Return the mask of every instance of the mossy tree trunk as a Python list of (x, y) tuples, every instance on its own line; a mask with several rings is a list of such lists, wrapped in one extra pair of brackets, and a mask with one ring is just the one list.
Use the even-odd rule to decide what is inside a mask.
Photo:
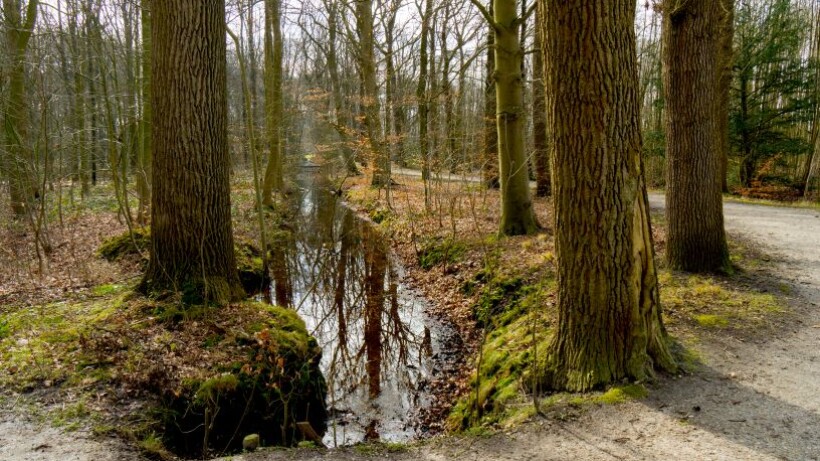
[(227, 132), (225, 0), (171, 0), (152, 3), (152, 106), (154, 110), (153, 150), (156, 172), (152, 186), (152, 241), (149, 266), (140, 287), (146, 294), (170, 291), (183, 293), (183, 301), (194, 303), (206, 302), (220, 304), (245, 296), (237, 274), (232, 235)]
[(265, 0), (264, 62), (265, 66), (264, 74), (266, 121), (266, 127), (269, 152), (267, 165), (263, 183), (263, 201), (266, 206), (271, 206), (273, 202), (273, 191), (281, 192), (283, 188), (283, 150), (282, 131), (284, 124), (284, 115), (282, 90), (283, 60), (283, 40), (281, 24), (281, 0)]
[(722, 2), (710, 0), (690, 0), (686, 2), (666, 1), (663, 14), (663, 75), (666, 98), (667, 173), (666, 188), (667, 243), (665, 256), (671, 268), (695, 272), (718, 271), (725, 269), (729, 263), (723, 216), (722, 197), (722, 157), (715, 106), (720, 98), (720, 77), (723, 70), (720, 65), (720, 23)]
[(523, 94), (523, 82), (522, 66), (524, 55), (519, 36), (520, 27), (523, 20), (519, 15), (516, 0), (493, 0), (493, 26), (495, 34), (494, 58), (495, 62), (496, 120), (498, 135), (498, 153), (502, 208), (501, 213), (500, 234), (505, 235), (518, 235), (535, 233), (538, 228), (530, 197), (528, 164), (526, 160), (524, 145), (524, 130), (525, 120)]
[(37, 179), (34, 174), (35, 168), (35, 155), (30, 143), (29, 135), (30, 127), (28, 98), (26, 84), (26, 56), (29, 42), (36, 22), (39, 4), (38, 0), (29, 0), (23, 17), (23, 4), (21, 0), (3, 0), (7, 69), (4, 69), (7, 82), (4, 112), (4, 123), (2, 129), (5, 153), (0, 164), (9, 180), (10, 200), (12, 211), (16, 217), (22, 217), (40, 192)]
[(624, 379), (645, 379), (653, 373), (653, 367), (672, 370), (676, 367), (668, 350), (661, 316), (646, 193), (642, 176), (638, 89), (634, 24), (635, 2), (626, 0), (546, 0), (545, 7), (546, 66), (550, 73), (548, 91), (555, 99), (551, 128), (555, 145), (553, 188), (555, 207), (555, 241), (558, 270), (559, 325), (548, 352), (543, 382), (550, 388), (583, 391)]

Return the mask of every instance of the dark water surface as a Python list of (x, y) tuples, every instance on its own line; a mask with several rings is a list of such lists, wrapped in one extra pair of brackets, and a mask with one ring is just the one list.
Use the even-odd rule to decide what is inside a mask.
[(347, 445), (367, 440), (406, 441), (418, 436), (422, 431), (416, 417), (419, 410), (430, 403), (429, 383), (435, 368), (434, 360), (445, 338), (452, 335), (452, 329), (427, 315), (425, 300), (402, 283), (403, 268), (390, 251), (389, 242), (376, 231), (373, 224), (357, 217), (331, 190), (331, 186), (319, 172), (301, 171), (298, 189), (291, 198), (287, 217), (275, 239), (272, 266), (272, 296), (275, 303), (295, 307), (323, 350), (322, 369), (328, 383), (327, 405), (330, 419), (324, 441), (328, 447)]

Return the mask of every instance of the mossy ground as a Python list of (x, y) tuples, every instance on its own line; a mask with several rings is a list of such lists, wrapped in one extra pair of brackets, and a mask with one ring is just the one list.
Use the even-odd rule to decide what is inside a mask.
[[(66, 404), (48, 410), (45, 417), (53, 424), (69, 430), (92, 425), (100, 432), (111, 430), (124, 434), (146, 449), (160, 453), (165, 445), (157, 443), (159, 439), (185, 454), (168, 436), (193, 417), (192, 428), (203, 425), (201, 409), (221, 407), (222, 418), (238, 407), (242, 417), (245, 399), (255, 399), (254, 408), (263, 408), (287, 398), (294, 412), (290, 420), (311, 420), (320, 432), (324, 423), (323, 409), (324, 381), (317, 369), (320, 350), (294, 311), (253, 302), (237, 303), (221, 308), (160, 303), (134, 294), (130, 285), (105, 284), (90, 289), (84, 299), (53, 303), (33, 308), (8, 311), (0, 314), (0, 359), (4, 365), (0, 373), (0, 386), (9, 391), (25, 393), (38, 389), (48, 389)], [(232, 444), (217, 436), (217, 430), (232, 433), (241, 427), (221, 427), (217, 424), (211, 440), (221, 442), (220, 451)], [(267, 443), (288, 443), (299, 436), (291, 432), (284, 441), (277, 432), (262, 438)], [(299, 401), (310, 401), (316, 414), (309, 418)], [(253, 415), (246, 415), (245, 424), (256, 424)], [(266, 414), (273, 419), (276, 412), (272, 410)], [(262, 432), (264, 428), (254, 427), (254, 431)]]
[[(430, 182), (434, 201), (424, 205), (424, 185), (417, 178), (403, 177), (397, 181), (402, 185), (391, 191), (392, 203), (385, 203), (384, 194), (369, 188), (365, 179), (355, 180), (347, 197), (365, 213), (389, 207), (394, 213), (386, 229), (427, 297), (439, 303), (443, 313), (459, 326), (463, 336), (472, 339), (473, 353), (464, 372), (456, 404), (449, 409), (447, 428), (473, 433), (488, 427), (504, 427), (526, 420), (539, 412), (561, 418), (575, 414), (590, 405), (611, 405), (645, 397), (648, 391), (642, 384), (622, 384), (587, 394), (560, 393), (534, 398), (527, 384), (534, 358), (547, 348), (557, 319), (555, 299), (551, 206), (549, 199), (536, 199), (534, 209), (545, 232), (530, 237), (496, 238), (498, 215), (498, 192), (484, 190), (469, 182)], [(684, 372), (695, 371), (702, 360), (700, 349), (706, 339), (718, 331), (738, 335), (758, 334), (760, 327), (777, 321), (788, 309), (782, 295), (787, 294), (788, 286), (768, 291), (755, 281), (757, 271), (769, 266), (769, 258), (738, 241), (730, 242), (734, 272), (729, 275), (691, 275), (668, 270), (663, 265), (664, 227), (662, 216), (653, 216), (653, 220), (662, 304), (668, 329), (676, 344), (674, 349)]]

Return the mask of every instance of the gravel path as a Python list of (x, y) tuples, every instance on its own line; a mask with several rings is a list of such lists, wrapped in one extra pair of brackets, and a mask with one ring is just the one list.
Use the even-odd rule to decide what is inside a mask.
[[(781, 278), (791, 284), (800, 302), (797, 322), (774, 339), (748, 340), (717, 338), (704, 348), (706, 366), (697, 375), (668, 380), (643, 401), (593, 409), (568, 422), (538, 421), (488, 437), (450, 437), (433, 439), (398, 453), (365, 453), (354, 448), (329, 451), (277, 450), (232, 457), (233, 461), (290, 460), (349, 460), (382, 459), (448, 461), (459, 459), (480, 461), (501, 460), (654, 460), (658, 459), (703, 460), (820, 460), (820, 211), (733, 203), (725, 204), (726, 227), (730, 232), (762, 243), (778, 257)], [(65, 434), (0, 412), (0, 461), (57, 460), (97, 461), (136, 458), (114, 442), (97, 442), (75, 433)], [(649, 200), (655, 208), (663, 205), (663, 197), (652, 195)]]

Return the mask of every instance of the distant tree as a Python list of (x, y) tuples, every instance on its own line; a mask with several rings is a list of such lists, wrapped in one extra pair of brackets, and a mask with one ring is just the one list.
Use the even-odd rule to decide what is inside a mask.
[(721, 167), (723, 154), (720, 150), (716, 102), (719, 98), (722, 69), (720, 63), (720, 35), (721, 3), (713, 0), (691, 0), (686, 2), (667, 1), (664, 5), (663, 30), (663, 73), (666, 104), (667, 177), (666, 182), (666, 203), (667, 235), (666, 258), (671, 268), (695, 272), (719, 271), (726, 269), (729, 263), (723, 216)]
[(389, 152), (385, 144), (382, 129), (382, 121), (380, 117), (380, 109), (375, 52), (373, 7), (373, 0), (355, 0), (356, 29), (359, 42), (358, 57), (362, 88), (362, 101), (367, 137), (373, 157), (373, 171), (371, 182), (372, 186), (384, 186), (389, 183), (391, 168)]
[(552, 388), (582, 391), (625, 379), (644, 379), (656, 369), (674, 370), (676, 366), (670, 354), (661, 315), (645, 184), (642, 176), (641, 155), (642, 149), (634, 24), (636, 5), (632, 0), (547, 0), (544, 4), (545, 21), (541, 33), (545, 34), (548, 92), (554, 99), (554, 111), (550, 128), (555, 143), (553, 190), (555, 209), (555, 242), (558, 270), (558, 326), (547, 356), (544, 384)]
[[(484, 113), (482, 159), (482, 178), (486, 188), (498, 189), (500, 185), (498, 167), (498, 132), (496, 120), (496, 91), (494, 78), (495, 66), (495, 35), (492, 26), (488, 26), (486, 59), (485, 72)], [(489, 0), (488, 14), (493, 15), (492, 0)]]
[(718, 73), (717, 77), (718, 85), (717, 96), (714, 100), (714, 107), (717, 126), (717, 133), (718, 153), (720, 157), (720, 168), (719, 175), (723, 192), (729, 192), (727, 175), (728, 171), (728, 162), (731, 147), (730, 142), (729, 128), (731, 97), (731, 87), (733, 74), (734, 52), (733, 48), (734, 40), (734, 34), (735, 0), (720, 0), (718, 12), (719, 41), (718, 64)]
[[(788, 0), (766, 0), (758, 2), (742, 2), (737, 12), (735, 36), (735, 77), (733, 89), (735, 103), (731, 110), (731, 135), (732, 147), (740, 161), (740, 181), (744, 187), (751, 187), (754, 180), (758, 179), (758, 169), (766, 163), (783, 162), (790, 158), (810, 154), (811, 146), (807, 139), (796, 127), (812, 120), (816, 103), (814, 92), (805, 90), (814, 86), (815, 74), (807, 67), (810, 61), (803, 59), (802, 35), (809, 24), (805, 15)], [(782, 182), (790, 182), (784, 177)]]
[(26, 86), (26, 56), (29, 43), (37, 19), (39, 4), (38, 0), (30, 0), (25, 7), (21, 0), (3, 0), (3, 11), (5, 34), (6, 69), (3, 69), (8, 86), (2, 91), (6, 92), (3, 110), (4, 123), (2, 127), (5, 154), (0, 160), (0, 167), (5, 176), (9, 179), (10, 201), (13, 213), (18, 217), (23, 215), (31, 203), (40, 193), (34, 173), (35, 157), (29, 134), (31, 128), (28, 97)]
[(150, 101), (151, 97), (151, 0), (140, 0), (141, 9), (142, 55), (141, 67), (142, 73), (141, 85), (142, 113), (139, 125), (139, 146), (137, 158), (137, 191), (139, 200), (137, 221), (142, 224), (147, 223), (147, 212), (151, 197), (152, 159), (152, 113)]
[[(547, 83), (543, 57), (549, 51), (544, 48), (542, 33), (535, 33), (535, 46), (536, 52), (533, 58), (533, 102), (532, 106), (533, 120), (533, 161), (536, 184), (536, 195), (540, 197), (550, 196), (551, 192), (551, 177), (549, 161), (550, 149), (548, 131), (547, 95), (546, 90)], [(540, 31), (543, 27), (540, 22), (544, 21), (542, 8), (539, 7), (536, 12), (536, 29)]]
[(265, 205), (270, 206), (273, 202), (273, 191), (281, 192), (283, 187), (283, 138), (284, 113), (282, 87), (283, 71), (283, 59), (284, 47), (281, 24), (281, 0), (265, 0), (264, 64), (265, 114), (269, 153), (263, 186), (263, 198)]
[(170, 0), (152, 2), (152, 88), (154, 176), (152, 186), (152, 241), (149, 265), (140, 288), (147, 293), (170, 291), (181, 292), (185, 302), (225, 304), (244, 295), (236, 270), (232, 231), (229, 176), (229, 156), (227, 136), (225, 0)]
[(524, 147), (525, 110), (522, 73), (524, 54), (520, 38), (521, 24), (527, 19), (518, 13), (518, 1), (508, 0), (494, 0), (492, 4), (492, 14), (477, 0), (472, 0), (473, 4), (480, 10), (490, 26), (494, 35), (493, 48), (495, 65), (493, 75), (495, 85), (497, 141), (500, 186), (501, 194), (501, 219), (499, 233), (503, 235), (521, 235), (534, 233), (538, 228), (529, 191), (529, 170)]

